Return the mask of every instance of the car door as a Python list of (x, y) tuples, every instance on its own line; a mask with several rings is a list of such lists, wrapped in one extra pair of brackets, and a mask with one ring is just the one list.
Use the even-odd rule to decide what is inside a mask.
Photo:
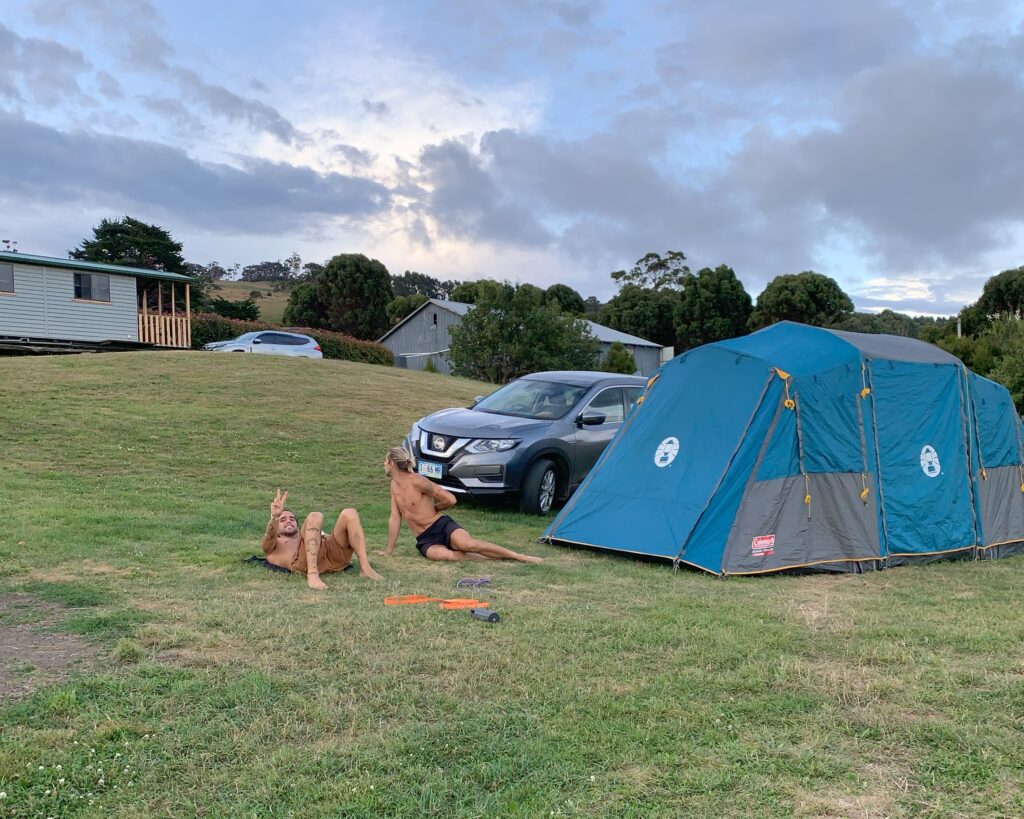
[(575, 437), (575, 454), (572, 481), (574, 485), (579, 484), (594, 465), (621, 425), (625, 415), (625, 407), (622, 387), (608, 387), (597, 393), (576, 416), (578, 420), (586, 412), (598, 412), (606, 416), (603, 424), (582, 426), (577, 420)]

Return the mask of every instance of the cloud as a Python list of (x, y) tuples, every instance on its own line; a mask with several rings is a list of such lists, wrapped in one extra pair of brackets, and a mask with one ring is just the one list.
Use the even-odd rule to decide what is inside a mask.
[(96, 76), (99, 89), (102, 95), (111, 100), (120, 100), (123, 96), (123, 90), (118, 80), (106, 71), (99, 71)]
[(390, 109), (387, 103), (382, 101), (371, 101), (364, 98), (362, 102), (363, 111), (379, 119), (390, 113)]
[(268, 133), (285, 143), (292, 143), (301, 138), (292, 123), (271, 105), (238, 94), (222, 85), (209, 82), (194, 70), (175, 61), (175, 47), (160, 31), (163, 24), (160, 14), (149, 0), (38, 0), (33, 8), (35, 19), (43, 25), (72, 27), (80, 20), (101, 32), (130, 70), (153, 75), (172, 82), (188, 100), (202, 105), (211, 113), (233, 122), (242, 122), (255, 131)]
[(510, 242), (517, 245), (535, 246), (547, 244), (552, 237), (529, 211), (507, 200), (492, 177), (483, 170), (478, 161), (465, 146), (452, 140), (425, 148), (419, 160), (419, 172), (429, 192), (423, 205), (443, 235), (470, 238), (482, 241)]
[(116, 213), (135, 208), (172, 215), (178, 222), (228, 231), (279, 235), (303, 227), (311, 221), (341, 220), (357, 223), (382, 214), (390, 205), (390, 191), (375, 182), (341, 174), (320, 174), (310, 169), (258, 159), (244, 159), (239, 167), (197, 161), (180, 150), (152, 142), (79, 131), (64, 132), (0, 112), (0, 143), (9, 146), (0, 169), (0, 185), (8, 202), (20, 198), (35, 202), (101, 204)]
[(69, 98), (86, 98), (79, 84), (78, 77), (89, 68), (89, 62), (80, 51), (69, 48), (54, 41), (31, 37), (23, 37), (0, 23), (0, 52), (3, 56), (0, 62), (0, 96), (15, 101), (28, 99), (46, 107), (54, 107)]
[(686, 37), (657, 48), (658, 73), (669, 86), (687, 86), (696, 82), (752, 91), (768, 85), (797, 84), (804, 87), (824, 81), (842, 80), (907, 51), (920, 35), (908, 11), (886, 0), (860, 0), (856, 3), (821, 3), (816, 0), (787, 0), (767, 4), (758, 0), (726, 0), (714, 3), (690, 3), (685, 6)]

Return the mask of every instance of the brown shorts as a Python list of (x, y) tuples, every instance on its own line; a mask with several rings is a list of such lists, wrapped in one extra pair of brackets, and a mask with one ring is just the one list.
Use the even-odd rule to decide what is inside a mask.
[[(317, 559), (318, 573), (325, 573), (342, 571), (351, 564), (352, 550), (339, 544), (331, 532), (323, 532)], [(307, 560), (304, 539), (300, 542), (298, 554), (291, 565), (291, 571), (303, 574), (307, 572)]]

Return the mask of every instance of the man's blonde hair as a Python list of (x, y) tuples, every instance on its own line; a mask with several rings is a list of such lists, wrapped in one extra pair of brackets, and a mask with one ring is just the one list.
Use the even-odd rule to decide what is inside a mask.
[(407, 450), (402, 447), (392, 447), (388, 450), (387, 457), (399, 470), (407, 472), (414, 472), (415, 461), (413, 457)]

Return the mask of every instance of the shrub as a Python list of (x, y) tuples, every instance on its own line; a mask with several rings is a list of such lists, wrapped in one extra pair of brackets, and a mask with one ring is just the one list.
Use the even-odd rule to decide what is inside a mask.
[(325, 358), (354, 361), (389, 366), (394, 366), (394, 356), (390, 350), (378, 343), (359, 340), (343, 334), (329, 331), (302, 327), (281, 327), (260, 322), (236, 320), (209, 313), (194, 313), (191, 318), (192, 348), (197, 349), (210, 342), (232, 339), (244, 333), (263, 330), (279, 330), (295, 332), (310, 336), (316, 339)]
[(439, 371), (432, 357), (428, 357), (428, 358), (424, 367), (424, 372), (433, 373), (437, 374)]

